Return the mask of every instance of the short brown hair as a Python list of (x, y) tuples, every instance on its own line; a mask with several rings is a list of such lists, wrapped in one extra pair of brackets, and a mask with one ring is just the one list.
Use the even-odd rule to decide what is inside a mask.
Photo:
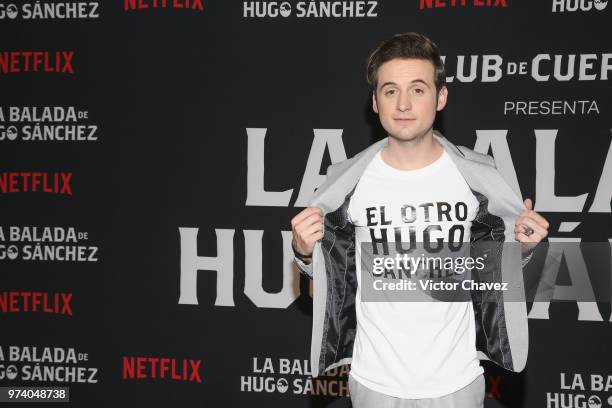
[(410, 59), (408, 58), (429, 60), (433, 65), (435, 70), (434, 75), (434, 82), (438, 92), (446, 83), (446, 76), (443, 62), (440, 57), (440, 51), (436, 44), (427, 37), (421, 34), (413, 32), (406, 32), (397, 34), (381, 43), (369, 56), (367, 64), (367, 81), (374, 91), (377, 88), (378, 72), (379, 67), (386, 62), (396, 58), (403, 59)]

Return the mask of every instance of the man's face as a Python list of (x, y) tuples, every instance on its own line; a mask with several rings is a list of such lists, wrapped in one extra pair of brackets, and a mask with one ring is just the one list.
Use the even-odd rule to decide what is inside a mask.
[(436, 112), (444, 108), (447, 98), (447, 90), (444, 86), (438, 93), (435, 88), (434, 77), (435, 70), (431, 61), (419, 59), (393, 59), (382, 64), (378, 70), (377, 88), (373, 93), (373, 110), (378, 113), (382, 125), (390, 137), (405, 141), (420, 139), (432, 130)]

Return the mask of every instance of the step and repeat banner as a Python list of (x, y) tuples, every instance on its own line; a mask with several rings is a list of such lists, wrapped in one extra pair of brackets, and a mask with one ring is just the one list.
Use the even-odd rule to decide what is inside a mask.
[[(312, 316), (312, 287), (292, 263), (290, 219), (306, 205), (330, 164), (350, 157), (386, 135), (372, 109), (366, 78), (366, 57), (381, 41), (398, 32), (417, 31), (435, 40), (444, 55), (449, 93), (449, 104), (438, 116), (434, 127), (454, 143), (493, 155), (504, 178), (522, 198), (533, 198), (536, 210), (550, 221), (548, 242), (575, 242), (574, 250), (556, 254), (560, 287), (571, 283), (572, 273), (587, 275), (594, 262), (579, 244), (597, 242), (610, 252), (597, 266), (611, 272), (612, 126), (612, 6), (601, 0), (352, 0), (330, 1), (148, 0), (0, 0), (0, 387), (65, 387), (72, 407), (170, 406), (177, 407), (349, 407), (346, 366), (312, 380), (309, 359)], [(596, 408), (612, 406), (612, 363), (610, 302), (565, 301), (561, 288), (547, 301), (529, 307), (530, 351), (526, 370), (513, 374), (486, 363), (486, 407)]]

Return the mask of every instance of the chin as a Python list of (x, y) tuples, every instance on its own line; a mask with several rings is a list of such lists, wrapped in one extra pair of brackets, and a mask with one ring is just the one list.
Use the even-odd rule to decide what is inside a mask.
[(401, 134), (403, 133), (395, 134), (389, 133), (389, 136), (393, 138), (397, 139), (401, 141), (413, 141), (418, 139), (422, 137), (424, 135), (420, 134)]

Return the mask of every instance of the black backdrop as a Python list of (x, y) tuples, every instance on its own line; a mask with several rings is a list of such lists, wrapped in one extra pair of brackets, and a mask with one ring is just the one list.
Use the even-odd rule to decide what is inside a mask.
[[(0, 3), (0, 158), (1, 162), (0, 323), (0, 386), (69, 386), (72, 406), (314, 406), (347, 407), (345, 370), (310, 384), (308, 369), (312, 306), (308, 282), (299, 277), (289, 258), (290, 220), (302, 207), (295, 205), (303, 180), (312, 181), (343, 153), (312, 154), (316, 174), (304, 175), (314, 140), (343, 148), (348, 158), (384, 135), (372, 108), (364, 71), (367, 55), (380, 41), (399, 31), (420, 31), (435, 40), (446, 59), (450, 101), (434, 125), (454, 143), (491, 152), (510, 183), (515, 173), (522, 196), (534, 199), (537, 210), (551, 222), (549, 238), (608, 243), (611, 229), (610, 204), (612, 179), (610, 10), (602, 1), (420, 1), (334, 1), (288, 2), (288, 17), (276, 16), (280, 2), (203, 1), (202, 6), (169, 0), (56, 2), (43, 0), (38, 3), (17, 1), (14, 14), (7, 1)], [(526, 371), (511, 375), (486, 364), (488, 407), (551, 407), (612, 406), (610, 334), (610, 305), (601, 303), (580, 316), (577, 302), (554, 302), (530, 314), (530, 354)], [(55, 56), (57, 51), (73, 52), (69, 72), (48, 72), (25, 61), (32, 50)], [(69, 178), (70, 194), (47, 193), (30, 181), (59, 173)], [(187, 259), (187, 245), (195, 245), (198, 257), (226, 258), (217, 272)], [(81, 126), (87, 140), (52, 140), (38, 135)], [(181, 367), (178, 380), (142, 359), (139, 372), (137, 358), (167, 359)], [(60, 356), (42, 356), (55, 348), (88, 354), (75, 362)], [(43, 235), (55, 227), (78, 234), (76, 241)], [(312, 10), (335, 5), (348, 16), (316, 16)], [(471, 57), (478, 63), (473, 80), (456, 79), (464, 55), (463, 73), (469, 77)], [(75, 119), (44, 116), (44, 108), (83, 115)], [(78, 3), (85, 12), (62, 19), (66, 4)], [(87, 259), (56, 259), (77, 246)], [(269, 192), (293, 191), (265, 202), (258, 183)], [(81, 370), (86, 380), (64, 379), (64, 371)], [(525, 75), (507, 75), (513, 63), (523, 63)], [(483, 72), (483, 61), (488, 58), (500, 67)], [(47, 295), (49, 312), (34, 302)], [(573, 66), (574, 77), (562, 81), (554, 77), (561, 77)], [(248, 15), (265, 7), (268, 16)], [(263, 179), (255, 174), (258, 166), (266, 171)], [(492, 81), (486, 74), (503, 73)], [(197, 300), (186, 292), (194, 287)]]

